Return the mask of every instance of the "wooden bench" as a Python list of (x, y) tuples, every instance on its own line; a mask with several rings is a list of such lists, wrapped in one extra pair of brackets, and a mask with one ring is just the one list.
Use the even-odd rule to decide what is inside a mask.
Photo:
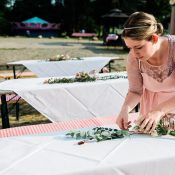
[[(17, 72), (16, 77), (17, 78), (24, 78), (37, 77), (35, 76), (37, 75), (32, 72), (21, 72), (18, 74)], [(0, 74), (0, 78), (7, 80), (8, 79), (13, 79), (14, 78), (14, 74), (9, 72), (3, 72), (1, 73)]]

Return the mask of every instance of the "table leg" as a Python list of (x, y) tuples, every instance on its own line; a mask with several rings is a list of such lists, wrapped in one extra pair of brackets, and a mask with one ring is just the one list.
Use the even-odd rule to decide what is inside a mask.
[(1, 94), (1, 110), (2, 124), (2, 128), (10, 128), (9, 120), (8, 111), (7, 105), (6, 96), (4, 93), (2, 96)]
[(111, 59), (108, 64), (109, 72), (111, 72), (111, 61), (112, 63)]
[(16, 79), (16, 74), (15, 65), (12, 66), (13, 70), (14, 79)]

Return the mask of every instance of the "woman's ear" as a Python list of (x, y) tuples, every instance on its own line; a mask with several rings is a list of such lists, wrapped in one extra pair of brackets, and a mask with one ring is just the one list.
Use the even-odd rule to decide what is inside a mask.
[(153, 34), (152, 37), (152, 41), (153, 43), (157, 43), (158, 39), (159, 36), (157, 34)]

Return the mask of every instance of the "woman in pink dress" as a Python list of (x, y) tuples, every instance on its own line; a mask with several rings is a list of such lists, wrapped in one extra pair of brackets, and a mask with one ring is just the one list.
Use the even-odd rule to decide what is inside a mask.
[(158, 123), (162, 118), (166, 116), (171, 117), (175, 114), (175, 36), (169, 35), (163, 37), (163, 28), (162, 24), (157, 22), (154, 16), (150, 14), (142, 12), (135, 12), (129, 17), (124, 26), (123, 34), (122, 34), (126, 45), (130, 50), (127, 61), (127, 69), (129, 85), (129, 89), (123, 105), (119, 114), (116, 121), (118, 125), (121, 129), (128, 129), (130, 123), (128, 119), (128, 115), (131, 110), (140, 102), (140, 113), (138, 118), (136, 122), (139, 126), (142, 131), (146, 133), (150, 133), (154, 131)]

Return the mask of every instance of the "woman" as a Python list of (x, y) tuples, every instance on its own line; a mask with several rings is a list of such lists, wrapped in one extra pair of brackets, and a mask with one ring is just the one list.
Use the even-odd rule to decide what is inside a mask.
[(128, 57), (127, 64), (127, 69), (129, 85), (129, 89), (123, 105), (121, 110), (117, 118), (117, 123), (121, 129), (126, 129), (130, 126), (130, 122), (128, 122), (128, 113), (140, 102), (140, 115), (136, 122), (140, 129), (141, 130), (146, 133), (150, 133), (154, 131), (158, 123), (162, 118), (166, 116), (170, 117), (175, 114), (175, 36), (168, 35), (163, 37), (163, 28), (162, 24), (158, 23), (153, 15), (147, 13), (141, 12), (135, 12), (129, 17), (124, 26), (123, 34), (122, 34), (126, 45), (130, 50)]

